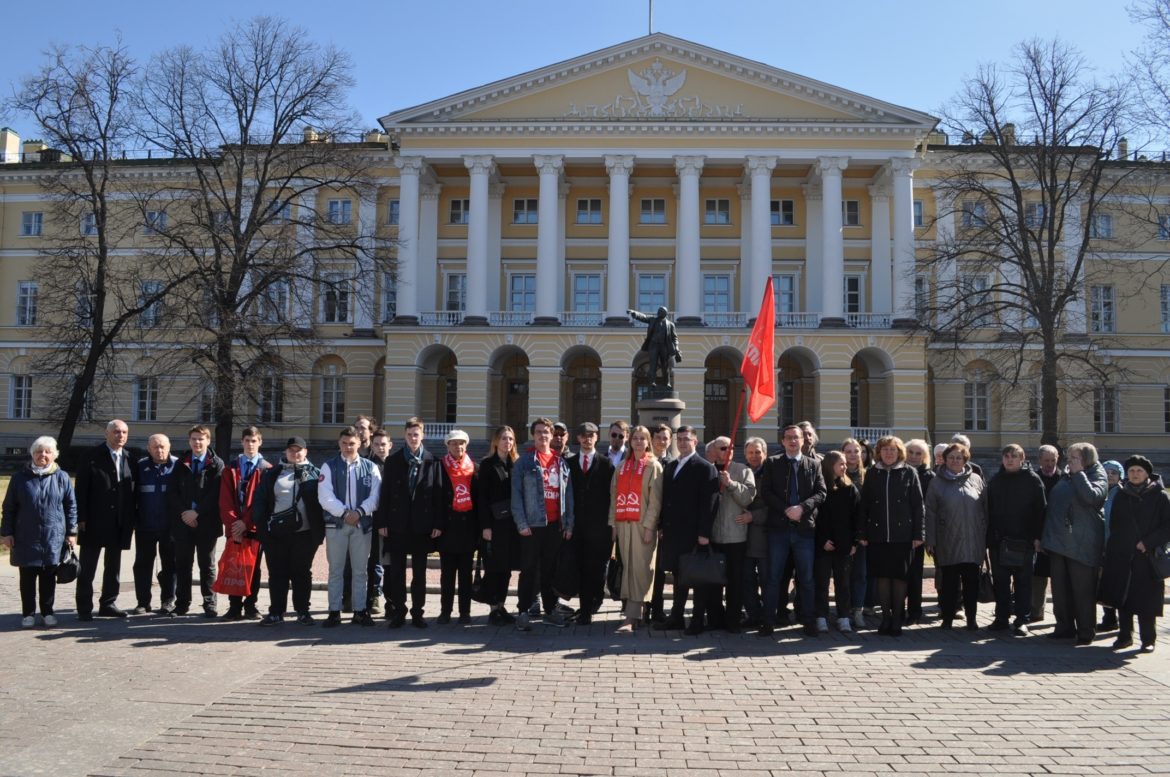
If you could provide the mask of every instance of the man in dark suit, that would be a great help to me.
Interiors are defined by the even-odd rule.
[[[427,628],[424,616],[426,588],[427,557],[442,532],[446,513],[443,503],[442,472],[440,461],[427,451],[423,445],[425,430],[423,420],[412,418],[405,422],[405,444],[402,449],[389,455],[383,468],[384,480],[374,521],[380,536],[385,539],[384,552],[390,558],[386,576],[388,593],[386,618],[391,629],[403,626],[407,614],[406,599],[406,556],[410,553],[412,573],[410,613],[414,627]]]
[[[76,607],[79,619],[87,622],[93,618],[93,585],[100,554],[105,553],[103,578],[99,602],[98,616],[124,618],[128,614],[115,605],[120,586],[121,551],[130,549],[136,510],[134,469],[133,462],[137,457],[126,447],[129,431],[126,422],[115,419],[107,424],[104,442],[90,450],[79,465],[76,489],[80,554],[80,568],[77,580]]]
[[[797,424],[784,427],[782,441],[785,453],[765,459],[758,488],[768,509],[767,526],[769,553],[768,582],[765,589],[764,623],[758,632],[762,636],[772,635],[780,597],[788,592],[780,590],[785,566],[790,556],[794,557],[798,588],[801,601],[800,611],[806,636],[816,637],[817,633],[815,622],[813,570],[815,550],[815,528],[818,509],[828,494],[819,462],[801,452],[805,434]]]
[[[577,437],[580,452],[568,458],[574,500],[575,528],[573,537],[579,569],[580,589],[580,608],[575,621],[579,624],[590,624],[592,616],[600,607],[604,599],[605,569],[612,551],[612,531],[608,523],[610,500],[610,484],[615,468],[607,456],[596,451],[599,429],[595,423],[587,422],[578,426]]]
[[[208,426],[198,425],[189,429],[189,450],[180,457],[175,470],[175,488],[168,492],[171,533],[174,541],[177,576],[175,615],[187,615],[192,601],[192,565],[197,561],[199,568],[202,610],[205,617],[216,618],[216,595],[212,588],[217,572],[214,552],[217,541],[224,533],[219,511],[220,481],[225,465],[210,447],[211,435]]]
[[[664,570],[675,572],[674,596],[670,615],[662,626],[667,629],[681,629],[689,589],[678,580],[679,558],[699,546],[708,547],[719,496],[718,474],[714,466],[696,453],[697,437],[693,426],[685,425],[677,428],[675,436],[679,457],[667,465],[664,473],[660,524],[661,536],[658,551],[658,562]],[[688,634],[701,634],[707,609],[714,606],[718,588],[703,585],[695,590],[692,622],[687,629]]]
[[[654,573],[651,599],[644,609],[644,620],[649,621],[660,622],[665,620],[664,605],[665,570],[657,566]],[[654,454],[664,469],[674,458],[672,448],[673,430],[666,423],[660,423],[652,429],[652,448]]]

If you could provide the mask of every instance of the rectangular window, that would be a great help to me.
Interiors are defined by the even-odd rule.
[[[399,225],[400,213],[400,199],[392,199],[388,201],[387,214],[387,224],[393,226]]]
[[[913,200],[913,226],[916,228],[920,228],[924,226],[924,219],[923,200]]]
[[[446,286],[444,294],[446,311],[464,311],[466,307],[466,273],[449,273],[445,276]]]
[[[576,223],[578,224],[595,225],[602,224],[602,200],[599,198],[583,198],[577,200]]]
[[[134,421],[156,421],[158,406],[158,381],[156,377],[149,377],[144,376],[136,378],[134,386]]]
[[[795,274],[786,273],[773,275],[775,313],[779,314],[784,313],[793,313],[798,311],[797,279]]]
[[[1028,403],[1028,430],[1032,432],[1036,432],[1040,431],[1042,417],[1041,398],[1040,386],[1033,384],[1029,386]]]
[[[665,199],[657,198],[641,199],[641,204],[639,224],[666,224],[666,212]]]
[[[573,275],[573,310],[583,312],[600,312],[602,308],[601,274],[596,273]]]
[[[262,424],[277,423],[283,423],[283,379],[274,373],[270,373],[260,377],[259,386],[257,416],[257,421]]]
[[[772,226],[793,226],[795,223],[795,213],[794,200],[788,199],[782,200],[770,200],[770,222]]]
[[[860,226],[861,222],[860,217],[860,204],[858,200],[843,200],[841,204],[842,208],[842,225],[846,227],[853,227]]]
[[[345,378],[334,374],[322,376],[321,383],[321,423],[328,424],[339,424],[344,423],[345,409]]]
[[[43,225],[43,212],[22,212],[20,236],[38,236],[42,235]]]
[[[32,377],[25,375],[13,375],[10,384],[9,418],[17,420],[26,420],[31,419],[32,392]]]
[[[1094,433],[1114,433],[1118,431],[1119,405],[1119,391],[1114,387],[1102,387],[1094,389]]]
[[[984,382],[966,382],[964,386],[964,431],[986,431],[989,427],[989,413],[988,384]]]
[[[659,306],[667,306],[666,281],[666,275],[658,272],[653,274],[639,274],[637,278],[637,291],[638,309],[649,314],[654,314]]]
[[[163,304],[161,298],[163,283],[158,280],[146,280],[141,283],[138,303],[142,309],[139,316],[140,326],[144,328],[152,328],[160,325],[163,318]]]
[[[513,224],[520,224],[522,225],[538,223],[538,199],[515,199],[513,202]]]
[[[87,327],[91,326],[94,320],[94,313],[96,302],[96,297],[85,279],[79,279],[75,285],[75,293],[76,297],[75,308],[76,321],[78,326]]]
[[[16,320],[17,326],[34,326],[37,322],[38,284],[34,281],[19,281],[18,286],[17,315]]]
[[[512,274],[509,278],[509,310],[520,312],[535,312],[536,274]]]
[[[1094,333],[1112,333],[1116,331],[1116,323],[1115,314],[1116,310],[1115,289],[1112,285],[1090,286],[1090,331]]]
[[[1161,332],[1164,334],[1170,334],[1170,285],[1161,285],[1160,290]]]
[[[288,202],[283,202],[279,200],[274,200],[268,205],[267,222],[274,225],[283,225],[288,224],[291,220],[291,204]]]
[[[705,202],[704,223],[708,225],[728,225],[731,223],[730,218],[730,200],[726,199],[707,199]]]
[[[1110,214],[1101,214],[1095,214],[1090,224],[1090,237],[1097,239],[1113,239],[1113,216]]]
[[[710,313],[716,313],[731,312],[731,276],[727,274],[703,274],[703,312]]]
[[[469,199],[452,199],[450,204],[449,223],[457,225],[464,225],[469,223]]]
[[[215,422],[215,391],[214,386],[211,382],[203,381],[201,387],[199,405],[199,422],[209,424]]]
[[[1166,214],[1158,216],[1158,240],[1170,240],[1170,215],[1164,215]]]
[[[978,228],[986,226],[986,203],[969,200],[963,202],[961,206],[962,210],[961,221],[962,228]]]
[[[393,273],[384,271],[382,281],[382,320],[385,324],[390,322],[396,317],[396,305],[397,289],[396,278]]]
[[[270,283],[259,295],[260,313],[262,320],[273,324],[285,322],[288,315],[290,296],[290,289],[289,282],[284,280],[278,280]]]
[[[150,210],[145,212],[143,230],[143,235],[157,235],[166,230],[167,224],[167,215],[165,211],[157,210]]]
[[[958,306],[966,317],[970,326],[979,327],[991,325],[993,319],[991,308],[990,278],[981,274],[962,274],[959,278],[959,295]]]
[[[1044,203],[1025,203],[1025,223],[1028,228],[1036,229],[1044,224],[1046,220],[1046,209]]]
[[[844,275],[843,284],[843,289],[844,297],[843,301],[845,313],[859,313],[863,312],[864,295],[863,290],[862,276],[855,274]]]
[[[778,418],[781,428],[794,423],[796,418],[795,411],[795,401],[796,385],[795,381],[781,381],[779,385],[778,410]]]
[[[96,215],[92,213],[87,213],[82,216],[80,222],[80,233],[84,236],[94,236],[98,234]]]
[[[349,282],[336,274],[330,274],[323,279],[321,288],[322,310],[322,315],[321,319],[323,323],[346,323],[350,320],[349,289]]]
[[[929,280],[927,276],[923,274],[917,274],[915,277],[914,292],[914,308],[916,318],[920,321],[926,321],[930,299],[929,298]]]
[[[327,203],[327,218],[329,223],[335,225],[348,225],[352,223],[352,202],[348,199],[330,199]]]

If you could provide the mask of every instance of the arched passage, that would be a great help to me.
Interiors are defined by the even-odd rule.
[[[850,425],[856,429],[861,428],[885,429],[892,426],[893,418],[892,406],[893,402],[891,379],[893,363],[889,355],[879,348],[869,347],[856,352],[851,362],[850,391]],[[873,434],[861,433],[865,437],[873,437]]]
[[[458,383],[456,356],[450,348],[442,345],[433,345],[421,351],[418,362],[419,370],[417,381],[417,393],[419,410],[424,420],[440,423],[454,423],[457,419]]]
[[[721,435],[730,435],[734,422],[737,428],[736,438],[742,440],[743,414],[736,424],[734,417],[742,386],[742,380],[738,367],[742,361],[742,355],[730,348],[718,348],[709,353],[705,361],[704,388],[704,404],[703,413],[705,442]]]
[[[490,425],[494,427],[503,424],[511,426],[516,433],[519,441],[525,440],[528,421],[529,391],[529,359],[527,353],[517,346],[504,346],[494,352],[489,363],[488,390]]]
[[[585,346],[576,346],[565,353],[561,363],[560,399],[561,417],[568,425],[571,433],[575,435],[576,427],[587,420],[601,425],[601,359],[595,350]]]
[[[781,353],[777,361],[777,415],[779,428],[804,420],[810,421],[814,426],[819,427],[820,423],[817,401],[819,394],[819,374],[820,365],[816,354],[807,348],[798,346],[787,349]]]

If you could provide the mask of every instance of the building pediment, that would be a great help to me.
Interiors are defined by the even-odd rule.
[[[861,95],[759,63],[665,35],[655,34],[414,107],[390,113],[380,121],[387,130],[414,133],[428,126],[448,134],[463,125],[480,134],[494,124],[502,129],[516,124],[575,125],[660,122],[678,124],[732,124],[815,127],[857,130],[867,127],[922,136],[937,123],[932,116]]]

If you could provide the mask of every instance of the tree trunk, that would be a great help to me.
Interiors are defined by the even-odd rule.
[[[234,431],[235,376],[232,364],[232,344],[229,337],[219,337],[215,344],[215,446],[221,457],[226,457],[232,448]]]
[[[1057,364],[1058,358],[1055,338],[1052,334],[1044,336],[1043,355],[1041,365],[1041,444],[1058,445],[1059,438],[1058,423],[1058,412],[1059,402]]]

